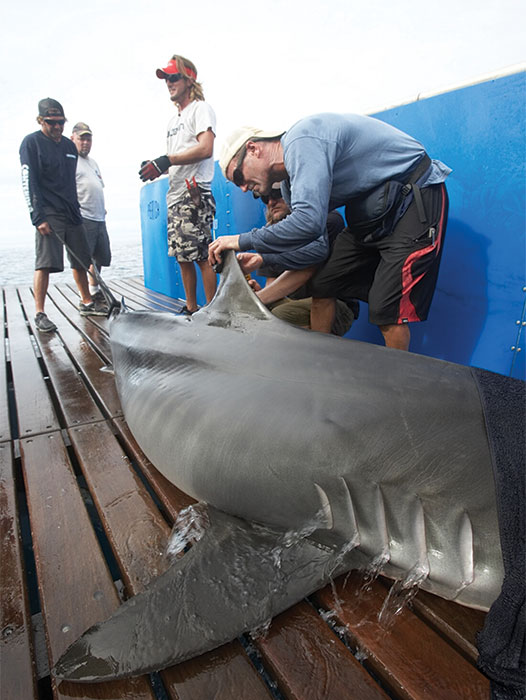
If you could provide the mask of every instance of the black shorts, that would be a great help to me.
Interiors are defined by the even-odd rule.
[[[52,230],[51,234],[43,235],[37,229],[35,233],[35,249],[36,253],[35,270],[47,269],[51,272],[60,272],[64,270],[63,255],[63,243],[65,242],[68,247],[74,254],[76,258],[67,251],[71,269],[88,269],[91,262],[83,224],[72,224],[64,215],[46,213],[45,218]]]
[[[104,221],[95,221],[82,218],[83,222],[87,241],[90,253],[90,257],[94,259],[98,268],[105,267],[109,267],[111,263],[111,252],[109,238],[107,231],[106,225]]]
[[[311,280],[310,289],[312,296],[319,298],[339,298],[344,300],[354,297],[367,302],[369,306],[369,321],[375,325],[392,325],[426,320],[436,285],[448,216],[448,195],[444,184],[428,186],[421,191],[427,222],[422,222],[414,199],[389,236],[375,242],[365,243],[345,229],[337,237],[331,256],[327,262]]]

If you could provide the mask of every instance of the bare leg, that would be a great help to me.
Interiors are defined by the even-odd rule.
[[[207,303],[211,301],[215,294],[217,283],[216,274],[207,260],[197,262],[200,269],[202,277],[204,290]]]
[[[88,280],[90,287],[96,288],[97,291],[98,289],[98,283],[96,278],[95,273],[96,272],[93,264],[91,264],[89,268],[89,275]]]
[[[386,347],[388,347],[408,351],[410,342],[410,329],[408,324],[398,324],[394,325],[378,326],[383,335]]]
[[[193,262],[179,262],[182,280],[186,298],[186,306],[188,310],[192,312],[197,310],[196,289],[196,270]]]
[[[49,282],[49,269],[45,268],[46,269],[39,269],[34,271],[34,296],[36,313],[44,312],[45,299]]]
[[[330,333],[333,325],[335,315],[336,301],[332,298],[312,298],[311,315],[311,330],[327,333]]]
[[[80,270],[72,268],[73,277],[79,291],[81,298],[82,304],[89,304],[92,302],[92,298],[89,289],[87,273],[85,270]]]

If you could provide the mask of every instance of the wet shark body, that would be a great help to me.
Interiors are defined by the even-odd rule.
[[[90,629],[66,651],[54,670],[58,677],[80,681],[107,680],[157,670],[210,650],[265,622],[344,571],[372,565],[387,576],[417,581],[423,589],[463,604],[487,610],[499,594],[504,577],[492,461],[479,392],[470,367],[297,329],[273,317],[250,290],[233,255],[228,253],[215,300],[190,318],[150,312],[116,313],[110,331],[116,380],[126,419],[140,446],[155,466],[180,489],[207,504],[209,522],[203,538],[141,594],[127,601],[110,619]]]

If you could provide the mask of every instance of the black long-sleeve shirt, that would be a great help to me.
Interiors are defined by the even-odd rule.
[[[46,220],[46,214],[58,213],[66,216],[71,223],[81,223],[80,209],[77,197],[76,182],[76,167],[78,155],[75,143],[63,136],[58,143],[44,135],[42,131],[37,131],[24,138],[20,147],[20,157],[22,168],[22,183],[32,222],[36,227]]]

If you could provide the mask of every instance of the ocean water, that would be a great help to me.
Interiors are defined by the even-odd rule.
[[[22,244],[15,246],[1,246],[0,251],[0,286],[32,284],[34,269],[34,243],[28,241],[28,245]],[[111,241],[112,255],[112,262],[110,268],[103,268],[102,275],[104,279],[116,279],[143,275],[142,246],[140,242],[117,238]],[[63,283],[72,281],[72,275],[67,256],[64,254],[64,272],[51,274],[49,283]]]

